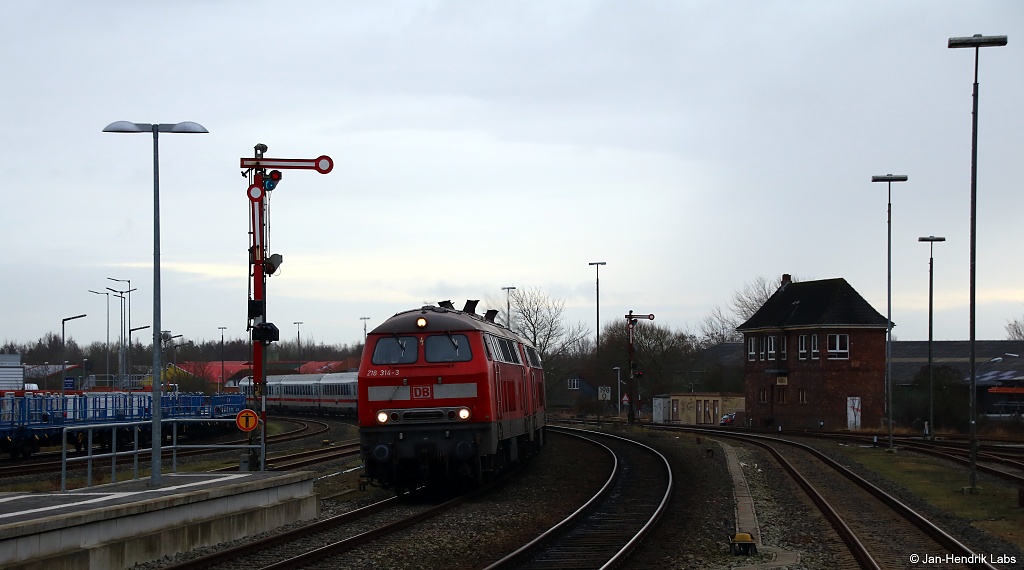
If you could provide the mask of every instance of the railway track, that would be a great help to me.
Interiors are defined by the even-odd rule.
[[[165,568],[175,570],[287,569],[305,567],[345,567],[366,566],[368,558],[396,561],[395,556],[409,556],[401,546],[419,542],[414,536],[436,536],[439,528],[447,528],[456,542],[467,533],[467,521],[476,520],[467,510],[490,512],[495,521],[484,525],[504,528],[511,520],[503,516],[502,501],[522,499],[518,491],[507,492],[505,499],[495,498],[512,479],[503,477],[496,484],[441,502],[424,494],[408,494],[298,528]],[[601,447],[604,451],[619,456],[612,470],[613,460],[593,462],[594,470],[602,463],[609,465],[600,485],[595,485],[596,493],[584,495],[550,530],[540,529],[519,533],[527,545],[517,549],[519,543],[509,543],[504,552],[513,552],[506,561],[494,563],[492,567],[545,567],[544,557],[554,557],[554,567],[598,568],[612,561],[622,559],[641,541],[667,503],[672,481],[667,461],[651,449],[619,438],[587,433],[573,434],[573,438],[585,437],[584,445]],[[453,567],[468,568],[473,563],[463,558]],[[524,505],[525,510],[544,509],[546,505]],[[472,551],[470,545],[461,547],[465,557]],[[502,553],[487,552],[492,561]],[[567,565],[568,558],[577,561],[575,566]]]
[[[858,568],[869,569],[904,568],[910,555],[947,553],[965,560],[983,560],[971,548],[897,499],[810,446],[778,438],[758,435],[724,434],[719,431],[708,435],[740,441],[761,447],[771,454],[815,504],[845,544]],[[919,567],[996,569],[985,560],[968,564],[950,563],[943,561],[937,566],[923,565]]]
[[[564,432],[590,439],[605,447],[615,458],[615,466],[605,485],[584,505],[570,516],[511,554],[488,566],[486,570],[523,569],[581,569],[610,568],[622,562],[644,538],[664,512],[670,498],[673,481],[672,471],[667,459],[654,449],[634,441],[607,434],[562,428]]]

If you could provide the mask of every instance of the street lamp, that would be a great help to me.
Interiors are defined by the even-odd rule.
[[[606,262],[600,261],[602,262],[590,262],[588,265],[595,267],[596,275],[595,283],[596,295],[596,327],[597,331],[595,356],[598,366],[600,365],[600,316],[599,303],[600,299],[599,294],[599,272],[600,266],[606,265]]]
[[[612,368],[616,372],[618,393],[617,399],[618,398],[616,406],[617,410],[617,418],[621,418],[621,385],[620,372],[621,368],[617,366]]]
[[[511,316],[510,309],[510,292],[517,289],[513,286],[507,286],[502,288],[506,293],[507,306],[506,319],[506,325],[509,330],[512,330]]]
[[[78,315],[62,319],[62,343],[61,347],[62,353],[62,372],[60,381],[61,383],[61,411],[63,412],[66,403],[64,398],[65,394],[64,381],[64,377],[66,373],[66,367],[67,363],[66,356],[65,331],[65,322],[72,320],[82,318],[88,316],[85,314]]]
[[[106,296],[106,344],[105,348],[106,358],[106,368],[105,372],[108,382],[110,379],[109,356],[109,326],[110,322],[109,309],[109,302],[110,292],[100,292],[92,290],[87,290],[91,293]]]
[[[359,319],[363,321],[364,335],[364,345],[367,335],[367,321],[371,318],[369,317],[359,317],[361,318]]]
[[[222,368],[220,377],[221,381],[220,390],[223,391],[225,382],[225,367],[224,344],[224,332],[227,327],[223,326],[217,327],[221,332],[221,356]]]
[[[102,132],[131,133],[140,133],[151,132],[153,137],[154,236],[153,275],[153,339],[152,358],[153,362],[152,405],[151,487],[159,487],[161,476],[161,445],[162,441],[161,424],[160,376],[161,368],[160,334],[161,328],[160,297],[161,293],[160,282],[160,232],[159,199],[159,160],[158,141],[160,132],[181,133],[208,133],[208,129],[197,123],[188,121],[171,124],[134,123],[127,121],[117,121],[105,127]]]
[[[975,329],[976,255],[976,215],[978,106],[979,94],[978,71],[979,53],[981,47],[998,47],[1007,45],[1007,36],[984,36],[977,34],[971,37],[954,37],[948,39],[948,48],[975,48],[975,61],[973,91],[971,169],[970,243],[969,323],[970,349],[970,385],[969,404],[970,472],[969,487],[971,494],[975,492],[977,480],[976,458],[978,445],[976,427],[976,344]]]
[[[887,299],[886,369],[885,376],[886,404],[886,418],[888,425],[888,438],[889,450],[893,451],[893,415],[891,367],[891,341],[892,321],[891,317],[892,303],[892,262],[891,245],[892,241],[891,220],[891,182],[904,182],[908,180],[907,175],[896,175],[888,174],[884,175],[872,176],[872,182],[886,182],[888,187],[887,214]]]
[[[297,354],[298,352],[297,360],[301,360],[301,344],[300,327],[303,322],[298,320],[297,322],[293,322],[297,327]]]
[[[126,326],[126,299],[128,299],[130,304],[130,294],[134,289],[121,291],[107,286],[107,290],[117,294],[113,295],[121,300],[120,309],[119,350],[119,383],[123,389],[125,382],[124,371],[128,370],[130,375],[130,369],[126,355],[126,344],[130,347],[130,326]]]
[[[935,428],[934,419],[933,384],[933,353],[932,349],[933,335],[933,248],[935,242],[945,242],[945,237],[928,236],[928,237],[918,237],[918,242],[928,242],[930,250],[929,261],[929,314],[928,337],[928,360],[929,382],[929,423],[928,436],[931,438]]]
[[[108,277],[106,279],[116,282],[122,282],[127,284],[127,291],[120,292],[127,295],[127,311],[125,311],[125,305],[122,303],[122,309],[121,336],[123,339],[127,333],[125,341],[129,348],[126,353],[119,355],[120,358],[124,358],[123,369],[128,371],[129,379],[131,367],[130,362],[131,349],[130,348],[132,343],[130,334],[131,324],[130,320],[131,310],[131,297],[130,293],[136,290],[132,288],[130,279],[119,279]],[[116,291],[108,287],[107,289],[111,291]]]

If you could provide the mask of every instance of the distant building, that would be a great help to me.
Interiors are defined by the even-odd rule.
[[[719,425],[723,415],[736,412],[738,426],[745,411],[744,394],[740,393],[698,392],[684,392],[654,396],[654,413],[651,421],[658,423],[667,423],[685,425]]]
[[[885,414],[885,375],[887,318],[881,315],[843,278],[793,283],[787,273],[776,291],[753,316],[736,329],[744,335],[745,414],[748,425],[805,428],[856,429],[881,427]]]

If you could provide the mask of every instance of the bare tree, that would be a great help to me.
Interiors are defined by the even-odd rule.
[[[704,345],[708,346],[731,342],[737,342],[742,341],[742,335],[735,330],[741,323],[735,316],[726,314],[721,307],[716,305],[710,314],[703,318],[699,324],[700,336]]]
[[[566,320],[563,300],[555,300],[538,288],[521,288],[511,292],[512,318],[514,330],[532,342],[544,361],[546,371],[553,372],[556,376],[568,372],[567,364],[570,356],[579,352],[579,344],[587,338],[590,332],[583,323],[569,324]]]
[[[743,288],[734,292],[729,307],[739,321],[746,321],[771,297],[778,288],[779,281],[771,282],[763,276],[759,276],[745,284]]]
[[[1009,321],[1005,327],[1007,334],[1007,340],[1024,340],[1024,321],[1018,320]]]

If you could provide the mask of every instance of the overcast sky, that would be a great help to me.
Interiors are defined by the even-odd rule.
[[[131,280],[131,327],[151,324],[153,303],[153,136],[101,133],[114,120],[151,123],[199,122],[209,135],[163,134],[159,140],[163,328],[190,340],[245,338],[250,208],[238,161],[263,142],[272,158],[333,157],[334,172],[288,171],[271,199],[270,251],[285,256],[281,271],[268,280],[268,313],[284,339],[351,344],[390,315],[430,301],[482,299],[478,312],[506,304],[502,287],[538,288],[565,303],[571,318],[595,329],[595,269],[588,262],[605,261],[600,273],[600,321],[622,323],[625,312],[654,313],[663,326],[696,332],[701,319],[756,277],[844,278],[884,316],[886,312],[887,185],[870,183],[872,174],[907,174],[910,181],[892,186],[892,313],[898,340],[927,340],[929,247],[918,236],[946,236],[935,248],[935,339],[968,339],[971,112],[974,50],[946,48],[949,36],[1008,35],[1007,47],[981,49],[977,259],[977,338],[1004,339],[1006,323],[1024,317],[1024,187],[1024,1],[999,1],[474,1],[272,2],[240,1],[15,2],[5,5],[5,32],[0,37],[3,77],[0,228],[5,266],[0,278],[0,340],[30,342],[60,329],[63,318],[85,313],[87,318],[66,322],[66,335],[81,344],[106,340],[108,299],[112,342],[120,324],[120,300],[87,292],[128,288],[107,278]],[[134,334],[146,345],[152,337],[148,330]]]

